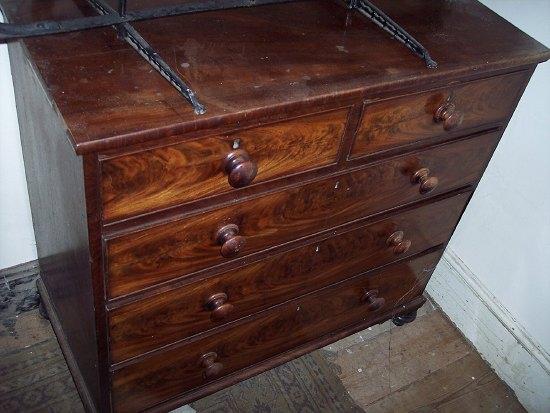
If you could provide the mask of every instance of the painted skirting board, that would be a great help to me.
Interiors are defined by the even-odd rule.
[[[460,259],[452,249],[447,249],[426,290],[430,296],[491,366],[499,376],[504,381],[514,390],[519,400],[529,412],[550,413],[550,354],[531,338],[529,334],[506,309],[487,289],[464,263]]]

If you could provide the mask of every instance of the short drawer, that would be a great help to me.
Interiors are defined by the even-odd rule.
[[[140,411],[217,379],[280,354],[328,334],[364,321],[386,315],[395,307],[406,304],[421,294],[441,254],[437,251],[414,259],[410,259],[374,272],[335,285],[271,309],[257,318],[245,321],[237,326],[153,355],[115,371],[112,378],[112,399],[115,412],[127,412]]]
[[[449,238],[470,195],[466,192],[437,202],[397,214],[391,217],[320,241],[278,254],[238,269],[233,270],[138,301],[113,310],[109,314],[111,361],[118,362],[234,320],[260,311],[272,306],[404,257],[418,253],[446,242]]]
[[[505,120],[512,112],[516,102],[526,83],[528,76],[526,72],[512,74],[496,77],[414,95],[371,103],[366,106],[351,152],[350,157],[355,158],[371,155],[434,138],[445,139],[446,135],[453,132],[486,125],[493,125]]]
[[[350,221],[413,202],[476,182],[482,173],[499,139],[499,133],[491,133],[391,159],[357,170],[212,211],[180,219],[149,228],[105,239],[108,297],[115,297],[131,293],[162,282],[220,264],[346,223]]]
[[[106,159],[101,162],[101,193],[104,220],[110,221],[169,207],[206,197],[217,195],[242,187],[336,163],[349,109],[343,109],[317,115],[304,117],[218,136],[196,140]]]

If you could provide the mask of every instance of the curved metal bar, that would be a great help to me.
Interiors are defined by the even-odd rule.
[[[71,32],[94,28],[110,26],[121,22],[120,16],[101,15],[103,16],[96,16],[79,18],[62,21],[42,21],[34,23],[22,24],[4,23],[0,23],[0,43],[5,43],[23,38],[41,36]]]
[[[184,4],[129,12],[122,15],[118,13],[56,21],[43,21],[25,24],[9,23],[0,23],[0,43],[5,43],[23,38],[56,34],[78,31],[144,20],[211,11],[267,5],[273,4],[294,2],[300,0],[202,0]]]
[[[348,6],[352,9],[355,9],[368,18],[385,31],[391,34],[394,38],[402,43],[414,53],[425,61],[428,68],[437,68],[437,62],[432,59],[426,48],[411,35],[382,11],[367,0],[351,0]]]
[[[206,113],[206,109],[199,101],[195,93],[174,71],[138,32],[130,23],[123,23],[114,26],[119,31],[119,36],[125,40],[131,46],[162,76],[192,105],[196,114],[201,115]],[[117,12],[109,5],[102,0],[87,0],[101,15],[115,15]],[[124,0],[120,0],[118,13],[121,15],[124,10]]]
[[[118,31],[120,36],[128,43],[180,92],[193,107],[197,114],[204,114],[206,111],[194,92],[187,85],[132,26],[130,22],[211,11],[293,2],[301,0],[202,0],[180,5],[171,6],[128,12],[126,8],[127,0],[118,0],[118,11],[102,0],[88,0],[90,4],[101,15],[61,21],[44,21],[27,24],[18,24],[0,23],[0,43],[27,37],[39,36],[77,31],[108,26],[114,26]],[[343,0],[348,8],[359,12],[403,44],[419,57],[423,59],[429,68],[434,68],[438,65],[430,56],[426,48],[387,15],[367,0]]]

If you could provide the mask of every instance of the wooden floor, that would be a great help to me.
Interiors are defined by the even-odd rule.
[[[422,310],[414,323],[401,327],[388,323],[373,327],[311,354],[182,408],[179,412],[274,412],[421,412],[525,412],[513,393],[495,374],[443,315],[428,304]],[[26,295],[24,285],[17,284],[17,294],[9,293],[9,282],[3,289],[4,304],[0,312],[0,376],[0,412],[82,412],[82,406],[48,321],[42,319],[32,305],[14,305],[9,298],[30,302],[31,291]]]
[[[324,350],[335,350],[327,357],[338,367],[338,375],[354,400],[367,412],[498,412],[525,412],[512,391],[498,377],[440,311],[431,308],[414,322],[399,328],[389,322],[376,327],[375,336],[361,338],[362,334],[354,335],[352,340],[359,341],[352,345],[349,338]]]

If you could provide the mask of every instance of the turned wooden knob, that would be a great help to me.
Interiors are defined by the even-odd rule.
[[[238,235],[239,233],[239,227],[234,224],[230,224],[223,227],[217,232],[216,236],[216,240],[219,245],[221,245],[221,255],[226,258],[231,258],[237,256],[244,247],[246,243],[246,239],[242,236]]]
[[[381,297],[378,297],[379,291],[377,290],[369,290],[364,293],[361,299],[363,303],[367,304],[367,308],[371,311],[377,311],[385,305],[385,299]]]
[[[255,178],[258,172],[256,163],[251,159],[249,154],[245,150],[239,149],[228,154],[224,162],[224,169],[228,176],[228,181],[231,186],[235,188],[240,188],[249,185]]]
[[[392,233],[387,240],[387,245],[393,247],[393,252],[397,255],[403,254],[409,250],[412,244],[410,240],[404,238],[404,231],[397,231]]]
[[[212,379],[218,377],[222,372],[224,367],[222,363],[216,361],[218,357],[217,353],[213,352],[209,352],[201,356],[199,363],[204,370],[203,375],[205,379]]]
[[[434,118],[435,122],[442,123],[445,130],[449,131],[456,128],[462,124],[464,116],[461,112],[457,110],[455,104],[450,102],[446,102],[435,111]]]
[[[421,168],[414,173],[410,181],[415,184],[420,184],[420,190],[419,188],[420,193],[424,194],[432,191],[438,186],[439,182],[438,178],[430,175],[430,170],[427,168]]]
[[[234,309],[233,305],[227,302],[228,298],[227,294],[223,293],[217,293],[212,295],[206,300],[205,305],[206,308],[211,311],[211,317],[212,321],[221,321],[225,319],[232,313]]]

